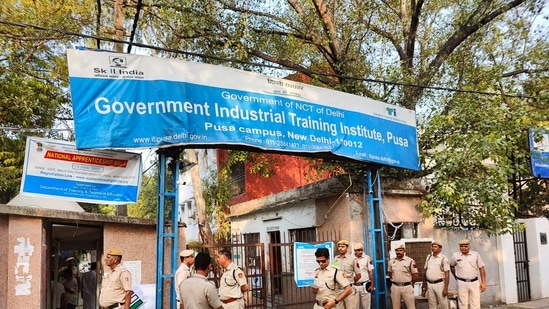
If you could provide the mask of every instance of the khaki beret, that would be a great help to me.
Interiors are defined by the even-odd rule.
[[[341,240],[337,243],[338,247],[340,245],[344,245],[349,246],[349,241],[345,240]]]
[[[110,249],[107,253],[108,255],[123,256],[122,251],[120,251],[120,250],[116,248],[114,248]]]
[[[68,257],[66,260],[66,262],[76,259],[73,257]]]
[[[405,251],[405,245],[404,243],[400,243],[395,246],[395,250],[398,249],[404,249]]]
[[[362,249],[364,248],[362,243],[355,243],[353,248],[356,250],[357,249]]]
[[[433,240],[432,243],[432,244],[437,245],[440,247],[442,247],[443,246],[441,242],[437,240]]]
[[[186,249],[188,250],[185,250],[181,251],[179,255],[182,257],[185,257],[194,256],[195,252],[192,250]]]
[[[460,241],[459,244],[462,245],[469,245],[470,243],[471,242],[467,239],[464,239]]]

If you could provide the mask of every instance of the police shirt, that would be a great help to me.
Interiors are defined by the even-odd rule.
[[[222,300],[226,300],[232,298],[242,298],[243,294],[240,287],[247,284],[247,280],[243,270],[233,263],[231,263],[223,274],[220,280],[219,296]]]
[[[455,275],[460,278],[468,280],[473,279],[478,277],[479,273],[479,269],[485,266],[483,261],[478,252],[471,251],[465,256],[461,251],[453,254],[452,258],[450,260],[450,266],[455,267]]]
[[[175,276],[175,280],[176,284],[175,289],[176,287],[176,300],[181,300],[179,291],[179,287],[182,281],[190,277],[191,277],[191,272],[190,268],[186,264],[182,263],[181,264],[176,271]]]
[[[369,270],[373,270],[374,268],[373,264],[369,255],[363,254],[364,255],[360,258],[356,258],[356,265],[359,270],[359,272],[361,276],[357,283],[367,282],[365,281],[371,280],[371,278],[369,278]]]
[[[326,301],[331,299],[335,299],[340,293],[339,289],[346,287],[351,283],[344,277],[343,272],[338,270],[336,274],[336,269],[329,264],[325,269],[317,268],[315,271],[315,279],[314,283],[319,289],[316,295],[316,300],[322,303]]]
[[[392,272],[392,281],[396,283],[407,283],[412,281],[412,273],[418,273],[417,265],[413,259],[405,255],[401,260],[394,258],[389,261],[388,272]]]
[[[125,293],[132,290],[131,274],[122,264],[118,264],[114,269],[107,268],[108,270],[103,274],[102,286],[99,301],[100,306],[107,307],[115,303],[120,303],[125,302]]]
[[[431,255],[428,256],[425,263],[426,275],[427,280],[432,281],[436,281],[440,279],[445,279],[445,271],[450,271],[449,261],[446,256],[442,254],[438,254],[437,256]]]
[[[196,274],[180,283],[179,287],[182,300],[185,309],[220,308],[223,304],[218,295],[217,290],[212,282],[210,282],[204,275]]]
[[[346,255],[342,257],[343,256],[339,255],[335,257],[335,261],[332,266],[339,269],[343,274],[343,276],[351,283],[355,282],[354,281],[354,277],[355,273],[360,273],[360,269],[357,266],[355,262],[356,258],[354,256]]]

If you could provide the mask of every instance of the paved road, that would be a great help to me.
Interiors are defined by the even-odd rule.
[[[495,308],[516,309],[549,309],[549,298],[544,299],[525,302],[514,304],[504,305],[488,307],[482,307],[485,308],[490,308],[495,309]]]

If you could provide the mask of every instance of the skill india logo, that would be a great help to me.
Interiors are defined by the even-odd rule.
[[[115,56],[110,56],[109,59],[110,66],[114,68],[127,68],[127,61],[125,57]]]
[[[109,63],[110,67],[109,74],[114,75],[122,75],[127,77],[136,76],[142,76],[145,74],[141,71],[137,70],[128,70],[127,67],[128,65],[126,57],[116,56],[110,56],[109,59]]]
[[[397,116],[397,112],[396,108],[388,107],[387,106],[386,111],[387,115],[396,117]]]

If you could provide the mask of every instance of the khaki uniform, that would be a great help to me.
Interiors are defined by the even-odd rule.
[[[219,295],[225,309],[243,309],[245,305],[244,303],[243,294],[241,290],[241,286],[246,285],[247,281],[246,277],[243,271],[238,266],[233,263],[231,263],[223,274],[220,280]]]
[[[332,265],[337,268],[342,272],[344,277],[348,280],[350,284],[354,284],[354,278],[355,274],[361,272],[356,263],[356,257],[350,255],[340,256],[341,255],[336,256]],[[351,294],[347,296],[344,300],[344,305],[346,309],[356,309],[358,305],[358,295],[356,291],[352,285],[353,290]],[[340,290],[344,288],[345,287],[340,287]]]
[[[176,286],[175,284],[176,293],[176,297],[177,301],[181,301],[179,289],[181,282],[186,279],[191,277],[191,270],[187,265],[182,263],[178,268],[176,271],[175,276],[175,280]]]
[[[118,264],[112,271],[108,266],[103,276],[101,292],[99,299],[99,303],[101,307],[108,307],[114,304],[119,303],[125,303],[125,293],[132,290],[132,283],[131,274],[122,264]]]
[[[457,281],[459,307],[463,309],[467,309],[469,305],[473,309],[480,309],[480,278],[479,269],[485,266],[483,261],[478,252],[471,251],[466,255],[460,252],[457,252],[453,254],[450,260],[450,266],[455,267],[455,274]]]
[[[394,258],[389,261],[388,272],[392,272],[391,282],[392,280],[391,291],[391,295],[392,305],[394,309],[400,309],[401,305],[401,297],[404,301],[407,309],[415,309],[415,303],[414,288],[412,284],[412,273],[418,273],[417,266],[414,260],[408,256],[404,256],[401,260]]]
[[[203,309],[218,308],[224,305],[223,304],[218,295],[217,290],[212,282],[211,282],[204,276],[197,274],[185,280],[181,283],[179,288],[184,308],[189,309]]]
[[[373,278],[369,278],[369,270],[373,270],[374,268],[373,264],[369,255],[363,254],[362,258],[357,258],[356,261],[357,266],[361,275],[360,279],[355,284],[355,288],[359,296],[359,304],[362,309],[370,309],[371,301],[371,293],[365,292],[363,286],[368,280],[373,282]]]
[[[427,256],[425,264],[427,285],[427,294],[429,306],[430,309],[436,309],[438,303],[441,309],[448,309],[448,304],[447,297],[443,296],[443,291],[445,284],[444,280],[446,271],[450,271],[449,259],[443,254],[438,254],[436,257],[432,255]]]
[[[324,269],[319,268],[315,270],[315,285],[319,287],[318,293],[316,295],[316,301],[314,305],[314,309],[322,309],[325,302],[329,300],[335,300],[340,293],[340,289],[344,288],[350,284],[348,280],[341,271],[337,270],[332,266],[329,265]],[[333,308],[342,308],[344,302],[341,302]]]

